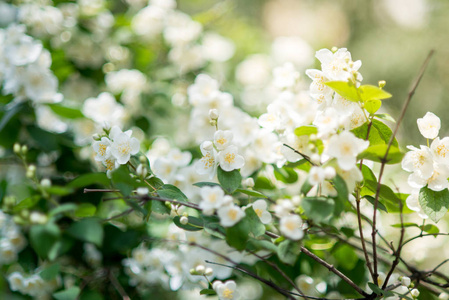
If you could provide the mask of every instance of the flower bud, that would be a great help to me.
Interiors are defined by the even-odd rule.
[[[205,270],[205,266],[203,265],[198,265],[197,267],[196,265],[195,271],[199,274],[204,274]]]
[[[330,179],[334,178],[336,176],[336,172],[334,168],[329,166],[325,168],[324,169],[324,173],[325,179],[329,180]]]
[[[190,269],[189,272],[191,275],[197,275],[197,271],[196,273],[195,269]]]
[[[21,151],[23,155],[26,155],[28,151],[28,147],[25,145],[24,144],[21,148]]]
[[[209,267],[210,268],[206,268],[204,274],[204,275],[208,276],[212,276],[213,274],[213,269]]]
[[[210,119],[215,121],[219,118],[219,114],[217,109],[210,109],[209,114]]]
[[[378,84],[379,88],[383,88],[386,84],[386,81],[384,80],[382,80],[378,82]]]
[[[321,158],[320,155],[315,153],[316,154],[313,154],[310,158],[311,162],[315,164],[319,164],[321,162]]]
[[[184,216],[183,215],[180,219],[180,223],[183,225],[189,224],[188,223],[188,217]]]
[[[31,179],[32,178],[35,176],[36,168],[34,165],[29,165],[31,166],[28,166],[26,173],[26,177]]]
[[[449,300],[449,294],[444,292],[442,293],[438,296],[438,299],[447,300]]]
[[[142,177],[145,177],[147,175],[148,171],[146,167],[145,168],[143,164],[139,164],[137,168],[136,169],[137,176],[138,175]]]
[[[253,188],[255,184],[254,181],[254,179],[250,177],[245,179],[244,179],[242,183],[243,185],[244,186],[248,188]]]
[[[45,178],[41,180],[40,185],[45,188],[47,188],[51,187],[51,183],[50,179],[46,178]]]
[[[204,150],[207,151],[212,151],[213,149],[213,143],[210,141],[204,141],[201,145]]]
[[[29,219],[32,224],[43,224],[47,223],[48,219],[48,218],[46,215],[35,211],[30,214]]]
[[[213,282],[212,286],[215,291],[218,287],[219,286],[224,283],[220,282],[222,281],[217,280]]]
[[[20,154],[21,150],[21,148],[20,144],[16,143],[15,143],[13,147],[13,150],[15,154]]]
[[[407,287],[409,287],[411,283],[411,279],[409,277],[405,276],[403,276],[400,280],[403,285]]]
[[[140,155],[142,156],[139,156],[139,159],[140,163],[144,164],[147,163],[147,159],[144,155]]]
[[[92,135],[92,138],[96,141],[100,141],[101,139],[100,135],[96,133]]]
[[[418,297],[420,293],[419,290],[415,289],[412,289],[410,293],[412,297],[416,298]]]
[[[136,191],[137,195],[142,196],[143,196],[147,195],[149,191],[148,188],[144,187],[140,187],[136,189]]]

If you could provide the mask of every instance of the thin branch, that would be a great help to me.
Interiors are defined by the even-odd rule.
[[[381,166],[379,174],[378,182],[376,190],[374,205],[373,218],[373,224],[371,236],[372,236],[373,248],[374,279],[374,284],[378,285],[377,258],[376,235],[377,231],[376,226],[376,216],[381,186],[381,181],[389,152],[400,125],[404,117],[409,104],[421,80],[433,54],[435,50],[431,50],[428,55],[419,72],[417,77],[408,94],[408,96],[404,104],[400,115],[398,119],[394,130],[391,136],[384,156],[381,161]]]
[[[414,240],[422,237],[435,236],[449,236],[449,233],[439,233],[427,234],[423,234],[421,233],[420,235],[413,237],[405,241],[403,245],[405,245]]]
[[[124,289],[118,281],[110,269],[109,272],[109,278],[114,287],[121,296],[123,300],[130,300],[131,298],[127,295],[125,290]]]
[[[302,252],[316,261],[338,276],[352,287],[360,294],[368,298],[369,294],[364,291],[359,287],[350,279],[345,275],[338,270],[332,265],[328,263],[311,252],[306,248],[302,246],[300,247]],[[279,238],[279,236],[278,235],[271,232],[266,231],[266,235],[267,235],[273,238]]]
[[[304,154],[290,146],[284,143],[283,146],[287,147],[288,148],[301,156],[307,161],[311,164],[315,166],[317,165],[311,161],[310,157]]]

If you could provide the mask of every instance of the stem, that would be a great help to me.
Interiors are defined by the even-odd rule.
[[[113,274],[111,270],[109,270],[109,278],[114,287],[120,295],[121,296],[123,300],[130,300],[131,298],[127,295],[125,290],[124,289]]]
[[[404,117],[409,104],[421,80],[433,54],[435,50],[431,50],[428,55],[420,70],[416,79],[409,92],[406,100],[403,106],[401,113],[399,117],[392,135],[391,136],[384,156],[381,161],[381,165],[377,187],[375,196],[373,218],[373,223],[371,237],[372,235],[373,249],[374,277],[373,279],[374,283],[378,286],[377,258],[376,235],[377,230],[376,227],[376,216],[379,198],[381,185],[381,181],[386,163],[389,151],[396,135],[398,131],[400,125]]]
[[[300,155],[307,161],[314,166],[316,166],[316,164],[311,161],[310,157],[304,154],[290,146],[286,144],[284,144],[282,145],[288,148],[296,153]]]

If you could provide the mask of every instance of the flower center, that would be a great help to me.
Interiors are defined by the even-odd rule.
[[[448,150],[445,145],[440,145],[438,146],[436,151],[439,156],[446,157],[446,155],[448,151]]]
[[[237,211],[233,209],[232,209],[228,211],[228,215],[231,220],[235,220],[237,217]]]
[[[232,164],[235,160],[235,154],[231,153],[227,153],[225,156],[225,161],[230,164]]]
[[[131,152],[131,148],[129,144],[130,143],[121,143],[118,148],[119,153],[122,155],[126,155],[130,153]]]
[[[227,288],[223,291],[223,297],[226,299],[233,299],[234,297],[233,295],[234,291]]]
[[[262,216],[263,211],[260,209],[254,209],[255,213],[257,214],[259,218]]]
[[[99,154],[102,156],[104,156],[106,152],[107,146],[104,144],[100,144],[99,149]]]

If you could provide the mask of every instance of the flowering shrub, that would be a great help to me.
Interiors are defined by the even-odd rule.
[[[430,299],[435,296],[448,300],[449,279],[443,269],[447,259],[438,256],[438,264],[429,268],[403,253],[405,245],[433,236],[439,240],[448,234],[441,223],[449,208],[449,137],[440,137],[441,120],[430,111],[417,121],[419,131],[427,141],[426,145],[403,147],[396,138],[397,131],[431,56],[426,60],[398,118],[380,111],[383,103],[392,97],[383,80],[374,85],[362,83],[361,60],[354,61],[346,48],[320,49],[315,54],[318,69],[313,69],[313,50],[303,39],[283,37],[273,42],[273,55],[253,54],[234,66],[233,56],[237,48],[231,40],[207,29],[207,23],[180,11],[173,0],[127,1],[113,6],[111,1],[76,1],[0,3],[0,15],[11,15],[0,29],[0,87],[2,92],[0,123],[0,156],[10,163],[1,166],[0,189],[0,265],[2,273],[0,296],[9,299],[174,299],[202,299],[211,296],[220,299]],[[407,180],[385,178],[409,172]],[[235,79],[228,73],[235,68]]]

